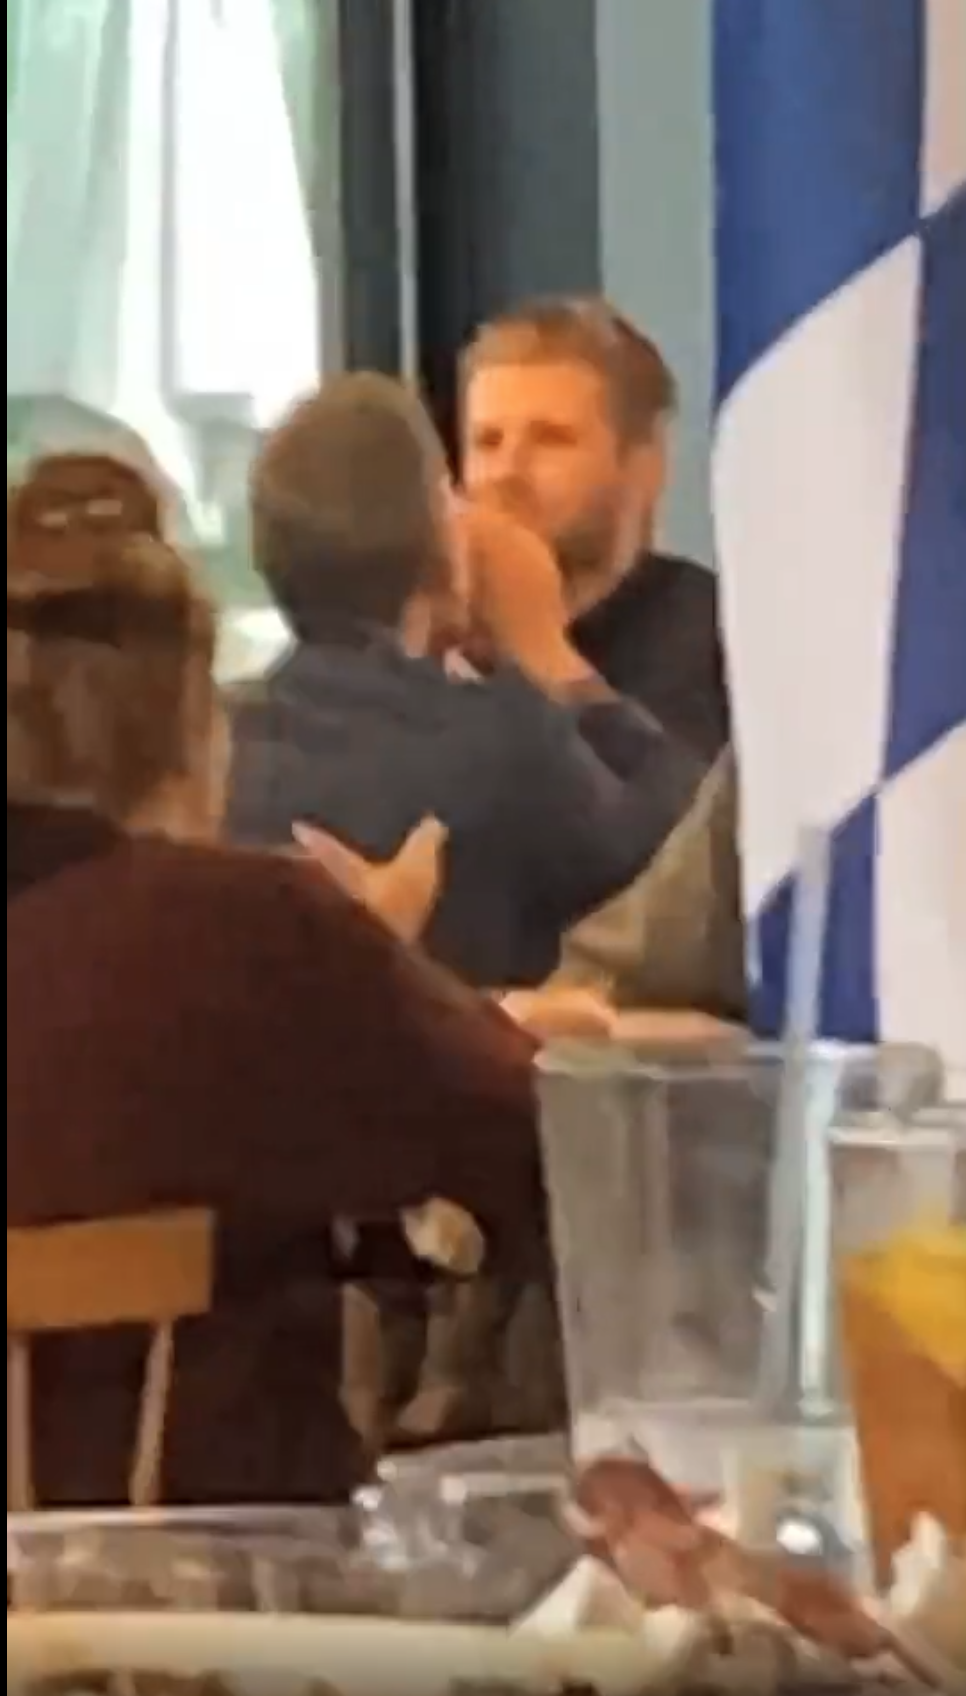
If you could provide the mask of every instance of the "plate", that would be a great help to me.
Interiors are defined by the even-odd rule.
[[[496,1628],[363,1619],[172,1613],[15,1614],[8,1616],[7,1692],[29,1696],[31,1682],[111,1669],[167,1675],[175,1679],[219,1679],[233,1696],[429,1696],[558,1696],[579,1686],[601,1696],[680,1696],[694,1641],[670,1620],[665,1630],[659,1617],[641,1637],[604,1631],[555,1636]],[[69,1686],[58,1682],[58,1690],[69,1696]]]

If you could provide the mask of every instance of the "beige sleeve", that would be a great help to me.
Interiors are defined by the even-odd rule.
[[[736,840],[737,819],[734,762],[726,751],[706,776],[690,809],[649,867],[629,888],[573,928],[566,939],[563,958],[552,984],[596,988],[620,1007],[698,1007],[714,1012],[739,1013],[743,1000],[743,950]]]

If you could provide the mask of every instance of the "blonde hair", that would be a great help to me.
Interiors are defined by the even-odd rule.
[[[38,461],[7,497],[7,800],[88,805],[123,823],[147,808],[175,782],[199,782],[210,769],[217,711],[213,672],[215,614],[184,559],[162,539],[158,495],[139,471],[106,455],[56,455]]]
[[[603,384],[619,436],[630,445],[649,440],[657,424],[675,411],[678,396],[674,377],[658,347],[604,299],[589,297],[550,297],[529,301],[481,325],[464,349],[459,364],[463,390],[477,370],[497,364],[577,363],[596,371]]]

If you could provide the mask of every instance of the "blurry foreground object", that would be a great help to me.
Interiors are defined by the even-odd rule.
[[[778,1544],[790,1523],[810,1533],[810,1547],[851,1569],[864,1563],[867,1537],[854,1486],[854,1445],[835,1322],[836,1255],[866,1246],[872,1228],[899,1228],[926,1182],[944,1176],[949,1138],[919,1127],[920,1111],[934,1102],[941,1076],[931,1053],[911,1048],[852,1050],[829,1044],[813,1045],[805,1060],[805,1134],[800,1160],[790,1161],[775,1121],[784,1059],[780,1046],[757,1045],[732,1034],[714,1042],[657,1045],[644,1040],[552,1043],[537,1058],[542,1133],[575,1451],[579,1459],[636,1445],[680,1489],[722,1497],[752,1541]],[[885,1127],[853,1138],[852,1119],[867,1109],[879,1110]]]
[[[962,1191],[966,1174],[966,1108],[946,1104],[918,1117],[907,1136],[889,1137],[886,1127],[869,1128],[865,1147],[860,1129],[841,1154],[835,1196],[836,1250],[847,1390],[852,1404],[875,1578],[881,1587],[890,1582],[897,1556],[913,1542],[917,1521],[925,1517],[944,1532],[953,1547],[966,1540],[966,1207]]]

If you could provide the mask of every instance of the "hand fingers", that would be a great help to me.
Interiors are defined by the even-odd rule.
[[[349,892],[358,895],[363,892],[369,867],[365,859],[329,833],[307,824],[298,823],[293,826],[293,838],[301,849],[316,864],[322,867],[343,888]]]
[[[548,992],[546,1005],[551,1016],[555,1015],[563,1021],[568,1020],[586,1029],[609,1034],[615,1027],[617,1015],[614,1009],[598,995],[591,990],[575,990]]]
[[[428,816],[410,834],[393,860],[372,874],[370,892],[373,903],[399,935],[413,941],[421,934],[438,897],[442,876],[442,853],[448,833],[446,827],[437,819]]]
[[[448,837],[448,829],[439,819],[427,815],[408,836],[391,864],[400,869],[438,862]]]
[[[368,870],[377,869],[374,865],[331,834],[317,827],[300,822],[293,826],[293,838],[304,851],[329,869],[338,868],[358,876]],[[435,817],[427,816],[409,834],[391,865],[398,865],[434,858],[441,852],[449,834],[447,826]]]
[[[609,1037],[615,1029],[617,1015],[603,1000],[589,991],[563,991],[549,990],[512,992],[502,999],[504,1010],[534,1037],[547,1040],[556,1037]]]
[[[447,826],[431,815],[417,824],[391,862],[373,863],[325,831],[300,822],[293,827],[293,837],[303,851],[353,897],[363,902],[399,935],[412,941],[420,934],[437,899],[442,872],[441,856],[448,834]]]

